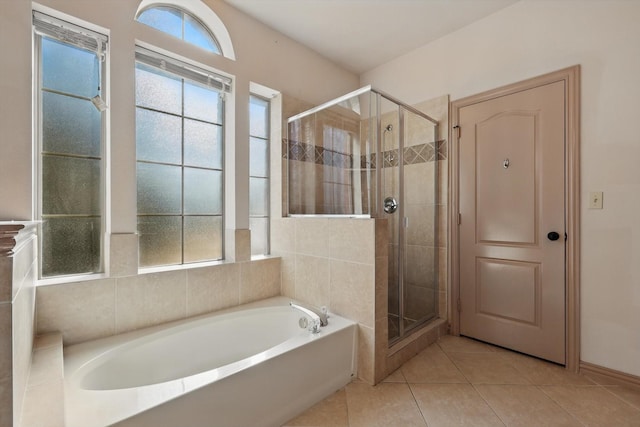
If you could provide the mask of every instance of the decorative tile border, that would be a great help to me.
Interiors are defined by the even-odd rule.
[[[343,153],[317,146],[297,141],[288,141],[286,138],[282,140],[282,154],[283,159],[295,160],[306,162],[312,162],[319,165],[332,166],[340,168],[352,168],[354,163],[353,154]],[[403,152],[404,158],[404,165],[411,165],[435,161],[437,155],[437,160],[446,160],[448,157],[448,145],[446,140],[440,140],[438,141],[405,147]],[[398,149],[384,151],[382,154],[383,167],[397,167],[399,158]],[[377,168],[377,155],[374,153],[368,156],[364,155],[360,156],[360,169]]]

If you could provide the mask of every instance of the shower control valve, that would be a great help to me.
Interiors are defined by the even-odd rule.
[[[384,199],[384,201],[383,208],[386,213],[389,214],[395,213],[398,207],[398,203],[395,198],[394,198],[390,196]]]

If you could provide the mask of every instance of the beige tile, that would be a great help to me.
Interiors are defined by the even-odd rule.
[[[187,317],[210,312],[238,305],[240,300],[240,263],[229,263],[214,266],[187,270]]]
[[[306,427],[349,427],[348,413],[346,395],[345,389],[341,389],[309,409],[297,417],[286,423],[283,427],[305,426]]]
[[[448,307],[447,292],[441,290],[438,294],[438,314],[441,319],[447,319],[448,313]]]
[[[383,381],[384,382],[399,383],[407,383],[407,381],[401,369],[397,369],[386,377]]]
[[[330,256],[329,241],[332,235],[329,225],[329,220],[326,218],[295,218],[295,243],[296,253],[326,257]]]
[[[135,233],[115,233],[110,235],[109,248],[109,277],[115,278],[136,275],[138,270],[138,235]]]
[[[619,427],[640,425],[640,411],[600,386],[540,386],[541,390],[557,403],[580,421],[589,426],[600,426],[605,427],[614,426]]]
[[[374,383],[375,354],[374,353],[375,349],[374,344],[374,329],[362,325],[358,325],[358,350],[357,355],[358,359],[357,368],[358,370],[357,377],[370,385]]]
[[[401,370],[408,383],[468,383],[466,379],[458,369],[441,349],[436,345],[431,345],[403,365]]]
[[[612,376],[606,375],[602,375],[597,373],[591,372],[586,372],[582,374],[588,378],[595,383],[599,385],[618,385],[625,386],[630,384],[626,381],[620,380]]]
[[[387,218],[381,219],[375,219],[375,232],[376,252],[375,257],[388,257],[389,231],[388,227],[389,227]]]
[[[11,257],[0,256],[0,303],[6,303],[12,301],[13,287],[13,258]]]
[[[323,306],[329,306],[330,302],[330,280],[329,259],[319,257],[303,255],[295,255],[295,298],[318,307]]]
[[[388,319],[384,317],[376,319],[374,335],[375,333],[374,352],[374,378],[375,384],[386,378],[389,372],[387,364],[388,342]]]
[[[528,384],[528,382],[522,374],[512,366],[497,352],[489,353],[464,353],[448,352],[448,356],[468,380],[473,384]]]
[[[531,384],[540,385],[592,385],[595,383],[584,376],[567,371],[564,367],[532,357],[517,353],[504,351],[501,355],[514,367],[523,374],[523,375]]]
[[[473,353],[482,352],[494,352],[494,346],[463,337],[449,335],[445,335],[438,340],[438,344],[445,353],[452,352],[458,352],[456,353],[467,352]]]
[[[606,386],[605,388],[617,396],[621,399],[630,404],[636,408],[640,409],[640,387],[621,385],[623,386]]]
[[[411,389],[429,427],[440,427],[467,426],[471,427],[500,426],[504,425],[493,411],[471,385],[467,384],[412,384]]]
[[[9,303],[0,303],[0,380],[11,377],[12,373],[12,349],[13,345],[12,340],[12,305]]]
[[[583,425],[535,386],[517,385],[476,385],[475,389],[480,394],[506,425],[516,427],[541,427],[546,426],[551,427],[574,426],[578,427]]]
[[[271,249],[273,253],[284,252],[295,252],[295,219],[291,218],[273,218],[271,221]]]
[[[235,229],[235,257],[234,259],[238,262],[251,260],[251,233],[249,229]]]
[[[385,427],[392,426],[413,427],[427,427],[407,384],[389,383],[382,383],[374,387],[361,383],[351,383],[346,388],[347,401],[349,410],[349,427]]]
[[[63,356],[62,347],[55,346],[51,346],[34,351],[29,378],[29,387],[37,386],[45,383],[52,382],[63,379]]]
[[[332,237],[329,240],[329,255],[331,258],[360,263],[374,264],[375,258],[375,221],[372,219],[355,219],[333,218],[328,220],[328,231]]]
[[[431,204],[423,204],[407,203],[405,206],[405,214],[408,218],[408,227],[406,230],[406,244],[411,245],[435,246],[434,238],[435,230],[434,226],[435,212],[435,205]]]
[[[13,424],[12,394],[12,381],[10,376],[6,378],[0,378],[0,426],[12,426]]]
[[[447,288],[447,252],[446,248],[439,248],[438,251],[438,289],[442,292],[446,292]]]
[[[83,282],[38,287],[36,300],[37,334],[41,334],[58,331],[62,333],[65,345],[68,345],[115,334],[116,279],[106,279]]]
[[[27,427],[64,427],[64,410],[63,401],[64,397],[63,386],[63,379],[28,388],[26,394],[22,414],[22,426]]]
[[[296,255],[293,253],[286,252],[288,253],[283,253],[277,254],[281,259],[281,270],[282,278],[281,291],[281,295],[291,298],[296,298],[295,280],[296,262],[295,263]]]
[[[186,316],[186,270],[146,274],[137,276],[117,279],[116,300],[116,331],[120,333],[150,326],[183,318]]]
[[[437,236],[437,246],[441,248],[446,248],[448,239],[448,209],[447,205],[441,204],[437,204],[438,213]]]
[[[386,319],[388,315],[388,259],[385,257],[376,258],[375,269],[375,318],[378,319],[383,317]]]
[[[372,328],[374,327],[375,293],[375,273],[373,265],[358,264],[334,260],[330,260],[330,288],[331,310],[340,315]]]
[[[241,263],[240,290],[240,303],[242,304],[271,297],[280,295],[281,283],[281,271],[280,258],[269,258],[267,259],[259,260]]]
[[[33,346],[34,350],[41,349],[53,346],[62,346],[62,335],[58,332],[53,332],[51,333],[39,335],[35,337]]]

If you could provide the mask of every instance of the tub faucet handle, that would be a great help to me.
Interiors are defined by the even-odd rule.
[[[290,302],[291,307],[300,311],[311,319],[310,325],[308,322],[309,327],[309,331],[315,334],[320,332],[320,327],[323,326],[322,318],[315,312],[307,308],[297,304]],[[301,320],[299,324],[303,328],[303,321]],[[326,323],[326,316],[325,321]]]

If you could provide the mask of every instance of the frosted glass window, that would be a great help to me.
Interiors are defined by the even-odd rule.
[[[250,180],[249,209],[251,236],[251,255],[263,255],[269,253],[269,199],[270,195],[269,188],[270,183],[269,176],[269,116],[269,101],[260,97],[252,95],[250,99],[249,109],[250,113],[250,159],[249,166]]]
[[[201,167],[210,167],[218,169],[222,169],[223,152],[222,147],[222,126],[193,120],[184,119],[184,161],[185,165]]]
[[[101,171],[101,164],[100,160],[84,158],[44,155],[42,159],[42,204],[41,209],[43,215],[100,215],[101,210],[100,195]]]
[[[218,91],[194,83],[187,78],[157,70],[153,66],[137,63],[136,80],[137,159],[138,229],[140,236],[140,267],[147,267],[222,259],[223,199],[223,98]]]
[[[250,177],[250,216],[259,216],[264,217],[268,216],[268,180],[261,178]]]
[[[268,153],[269,144],[268,140],[251,137],[250,140],[250,175],[254,177],[268,177],[268,162],[269,158]]]
[[[165,265],[180,264],[182,259],[182,217],[178,216],[138,216],[138,222],[139,244],[139,267],[147,267],[159,265]]]
[[[85,218],[74,217],[60,218],[46,218],[42,224],[42,276],[46,277],[66,275],[76,273],[95,272],[101,269],[100,261],[102,228],[100,218],[83,217]]]
[[[182,38],[182,12],[174,8],[160,6],[145,10],[138,16],[137,20],[142,23],[178,38]]]
[[[99,84],[98,67],[102,66],[95,53],[55,40],[47,38],[41,38],[42,47],[41,52],[42,86],[52,90],[87,98],[91,98],[97,94]]]
[[[176,166],[137,162],[137,201],[139,214],[181,214],[182,210],[182,182],[181,175],[182,171],[181,167]]]
[[[136,66],[136,105],[178,115],[182,115],[182,80],[170,74],[146,65],[138,63]]]
[[[92,105],[91,101],[61,94],[49,92],[42,92],[42,138],[44,151],[98,157],[101,153],[101,138],[102,126],[101,113]]]
[[[164,113],[142,109],[137,109],[136,114],[136,142],[137,156],[138,160],[142,160],[175,164],[181,164],[182,160],[182,120],[178,117]]]
[[[268,218],[252,217],[250,219],[251,241],[251,255],[263,255],[269,253],[268,238],[268,230],[269,222]]]
[[[196,262],[205,259],[218,259],[222,258],[222,246],[216,243],[222,241],[223,235],[223,222],[221,216],[186,216],[184,219],[184,263]]]
[[[222,171],[190,168],[184,168],[184,210],[185,214],[211,214],[222,215]]]
[[[194,45],[213,53],[218,54],[222,53],[219,46],[212,33],[201,21],[184,10],[171,6],[155,6],[144,10],[137,16],[137,21]]]
[[[56,30],[50,33],[35,30],[34,66],[38,79],[36,83],[37,133],[38,147],[37,156],[38,174],[37,183],[38,189],[37,218],[42,221],[40,232],[40,278],[71,275],[98,273],[103,270],[102,254],[103,218],[103,141],[104,113],[99,111],[90,100],[93,96],[105,94],[103,55],[78,41],[89,34],[104,48],[108,39],[89,30],[78,32],[80,27],[49,17],[45,17]],[[34,28],[41,28],[44,21],[34,15]]]
[[[250,134],[256,137],[260,137],[264,139],[268,139],[268,125],[269,103],[265,100],[258,97],[250,97]]]
[[[222,98],[217,96],[217,92],[213,89],[204,87],[200,85],[185,82],[184,111],[185,116],[191,118],[219,124],[222,124]]]

